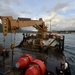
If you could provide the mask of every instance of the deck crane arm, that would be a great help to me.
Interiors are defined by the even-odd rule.
[[[32,20],[29,18],[23,18],[13,19],[12,16],[0,16],[0,18],[2,21],[2,23],[3,35],[6,36],[8,32],[8,30],[12,32],[10,33],[14,33],[16,29],[22,28],[25,27],[33,26],[34,27],[39,31],[41,30],[42,31],[47,31],[47,28],[44,23],[42,19],[36,20]]]

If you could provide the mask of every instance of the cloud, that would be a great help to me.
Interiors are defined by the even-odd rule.
[[[51,19],[55,18],[56,14],[57,16],[58,14],[59,9],[61,11],[66,12],[68,8],[68,4],[66,3],[59,3],[55,5],[55,7],[50,10],[51,9],[47,10],[47,12],[49,15],[44,17],[43,19],[46,21],[50,20]],[[62,16],[62,15],[61,14],[61,16]]]
[[[4,2],[4,5],[9,5],[13,3],[19,5],[21,2],[21,0],[0,0],[0,3],[3,4]]]
[[[22,13],[20,11],[18,17],[23,17],[24,18],[29,16],[25,13]]]
[[[66,12],[69,10],[73,9],[74,7],[71,6],[71,7],[69,6],[70,3],[68,4],[68,3],[58,3],[58,4],[56,4],[52,9],[50,9],[44,6],[44,7],[41,8],[41,12],[37,11],[38,13],[40,13],[40,16],[43,16],[43,19],[46,23],[48,27],[48,29],[50,25],[49,24],[50,24],[50,19],[51,19],[51,24],[53,29],[56,29],[58,30],[61,29],[62,30],[62,29],[71,29],[71,28],[74,29],[75,28],[75,18],[74,18],[75,14],[73,13],[73,14],[72,13],[67,13],[71,15],[72,14],[72,16],[70,16],[69,18],[66,17],[66,15],[64,15],[66,13],[67,14]],[[18,7],[20,7],[21,3],[22,3],[22,0],[0,0],[0,16],[9,16],[10,15],[10,16],[13,16],[13,18],[17,18],[17,17],[28,17],[32,15],[33,16],[32,19],[36,20],[35,19],[38,19],[39,16],[35,15],[37,13],[35,12],[35,14],[34,13],[32,13],[32,9],[31,10],[28,10],[23,8],[22,10],[20,9],[20,10],[18,10]],[[60,12],[65,13],[61,15]],[[33,29],[33,28],[30,28],[30,29]],[[33,15],[35,15],[34,17]],[[43,16],[44,14],[45,16]],[[42,13],[45,12],[45,13]],[[14,5],[16,5],[14,6]],[[16,6],[16,7],[15,7]]]
[[[75,30],[75,18],[68,18],[64,20],[62,24],[64,24],[64,29],[67,30]]]
[[[41,7],[41,11],[44,11],[42,12],[47,11],[47,7],[46,6],[42,6],[44,7]]]
[[[51,19],[51,23],[53,30],[70,30],[75,29],[75,18],[72,17],[68,18],[67,19],[66,15],[62,15],[64,14],[61,15],[60,13],[57,12],[60,11],[64,13],[66,13],[67,10],[69,10],[69,8],[68,4],[64,3],[66,4],[62,3],[59,3],[61,4],[57,4],[52,10],[50,14],[49,12],[49,15],[44,16],[43,19],[48,27],[48,31],[50,28],[50,21]]]
[[[62,7],[62,11],[65,13],[69,8],[69,6],[67,6],[63,8]]]
[[[32,12],[30,11],[24,11],[26,10],[20,12],[23,14],[32,14]]]
[[[47,20],[47,22],[51,19],[55,17],[56,13],[57,12],[50,12],[52,13],[47,16],[44,16],[43,20],[46,22]]]
[[[53,30],[75,30],[75,18],[65,18],[65,16],[62,20],[55,25],[53,26],[52,27]]]
[[[58,16],[57,15],[55,19],[52,20],[54,21],[51,21],[52,29],[53,30],[75,30],[75,18],[70,17],[72,18],[67,18],[63,16],[59,15]],[[49,25],[51,23],[46,23]]]
[[[38,18],[34,17],[33,16],[32,20],[38,20]]]
[[[17,18],[19,15],[20,14],[16,12],[13,8],[13,7],[12,3],[16,4],[20,4],[19,3],[20,0],[1,0],[0,3],[0,16],[14,16],[12,17]]]
[[[59,3],[51,10],[57,12],[59,10],[63,9],[69,5],[66,3]]]
[[[28,11],[22,10],[24,11],[20,10],[16,10],[18,9],[16,8],[17,7],[19,7],[22,2],[21,0],[0,0],[0,16],[12,16],[14,18],[23,17],[27,17],[27,14],[29,14],[32,12]],[[14,9],[14,5],[17,6],[15,7]]]
[[[43,19],[45,22],[48,28],[49,31],[50,27],[50,19],[51,21],[51,27],[52,25],[55,29],[57,28],[53,26],[55,26],[59,24],[60,22],[64,20],[64,16],[62,15],[56,14],[58,13],[52,13],[54,14],[50,14],[50,15],[43,18]],[[61,25],[61,24],[60,23],[60,25]]]

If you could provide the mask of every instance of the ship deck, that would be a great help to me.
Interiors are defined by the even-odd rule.
[[[60,68],[61,67],[60,63],[64,63],[65,62],[65,58],[64,55],[54,51],[51,49],[52,50],[48,50],[47,54],[46,52],[44,53],[37,52],[39,51],[37,49],[36,51],[32,50],[25,49],[21,50],[20,48],[15,48],[13,54],[13,64],[12,61],[12,52],[13,51],[9,50],[9,57],[5,58],[4,60],[5,60],[4,64],[6,65],[2,66],[3,62],[3,57],[1,57],[1,58],[0,62],[1,60],[0,65],[0,75],[22,75],[24,72],[21,70],[16,69],[15,66],[16,63],[20,56],[24,54],[28,54],[33,55],[31,56],[35,59],[39,59],[43,61],[44,61],[44,62],[46,66],[46,67],[48,74],[50,72],[55,73],[54,75],[56,75],[56,70],[56,68]]]

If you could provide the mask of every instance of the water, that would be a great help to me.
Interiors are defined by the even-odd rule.
[[[64,34],[65,36],[65,51],[64,51],[67,61],[69,62],[72,75],[75,75],[75,34]],[[21,41],[23,37],[22,38],[22,33],[16,33],[15,37],[15,41],[14,40],[14,34],[11,35],[10,32],[5,38],[5,48],[10,48],[11,43],[14,43],[14,41],[16,46],[17,45],[21,42]],[[4,45],[4,42],[3,41],[4,37],[2,33],[0,33],[0,44]],[[10,40],[12,39],[13,41]],[[12,38],[11,37],[12,35]]]
[[[67,61],[69,62],[71,70],[72,75],[75,75],[75,34],[64,34],[65,36],[65,53],[64,51]]]
[[[15,43],[15,45],[18,45],[21,41],[23,38],[22,33],[16,33],[15,36],[15,41],[14,38],[14,34],[9,33],[8,35],[4,37],[2,33],[0,33],[0,45],[1,43],[4,47],[5,46],[5,48],[10,48],[11,44]],[[3,40],[4,40],[5,37],[5,42]],[[4,42],[5,44],[4,46]],[[11,38],[11,36],[12,36],[12,37]],[[11,39],[12,39],[12,40],[11,41]]]

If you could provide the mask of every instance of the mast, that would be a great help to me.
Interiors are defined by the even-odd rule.
[[[51,18],[50,20],[50,33],[51,31]]]

